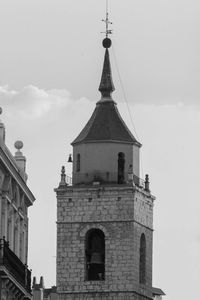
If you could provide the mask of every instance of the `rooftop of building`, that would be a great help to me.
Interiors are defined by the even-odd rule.
[[[153,287],[152,290],[153,296],[161,296],[166,294],[159,288],[157,288]]]
[[[79,143],[102,142],[119,142],[132,144],[136,144],[138,146],[142,146],[136,139],[130,131],[123,120],[117,108],[117,104],[113,101],[112,96],[112,92],[115,90],[112,78],[111,66],[110,61],[108,48],[111,46],[111,40],[107,38],[103,42],[104,48],[106,48],[105,52],[104,61],[101,79],[99,90],[101,93],[101,100],[97,102],[96,107],[90,119],[76,139],[73,141],[72,146]]]

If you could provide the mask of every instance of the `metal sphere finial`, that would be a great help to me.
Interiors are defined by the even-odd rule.
[[[104,48],[110,48],[112,43],[111,38],[110,40],[107,36],[103,41],[102,43]]]

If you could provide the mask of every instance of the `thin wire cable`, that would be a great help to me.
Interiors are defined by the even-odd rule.
[[[128,102],[126,94],[122,80],[119,70],[118,64],[117,61],[115,52],[114,47],[112,44],[112,49],[114,60],[116,67],[117,72],[123,95],[128,111],[132,126],[137,139],[138,141],[139,139],[139,138],[137,134],[134,122],[132,116],[130,108]],[[140,161],[142,177],[143,177],[143,167],[142,158],[142,154],[141,152],[141,157]]]
[[[133,120],[130,109],[126,95],[126,94],[123,84],[119,70],[119,67],[118,66],[116,57],[115,52],[113,45],[112,44],[113,54],[115,63],[117,72],[119,79],[122,90],[123,95],[128,111],[132,126],[133,126],[134,132],[138,140],[139,140],[136,130]]]

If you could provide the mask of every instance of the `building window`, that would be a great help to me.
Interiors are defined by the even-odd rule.
[[[146,239],[144,233],[141,235],[140,242],[140,253],[139,270],[139,281],[141,284],[145,284],[146,282]]]
[[[11,219],[9,216],[7,226],[7,241],[9,242],[9,246],[11,249],[12,245],[12,226]]]
[[[118,182],[119,184],[123,184],[125,179],[124,173],[125,165],[125,154],[123,152],[119,152],[121,153],[118,153]]]
[[[20,238],[20,258],[23,263],[25,262],[25,234],[24,229],[22,233],[21,231]],[[23,220],[22,222],[22,227],[23,225]]]
[[[76,167],[76,171],[79,172],[80,172],[80,154],[77,154]]]
[[[105,279],[105,236],[103,232],[101,230],[97,229],[92,229],[87,232],[86,237],[85,243],[86,273],[86,280],[93,281],[91,280],[96,280],[100,281]]]
[[[14,251],[17,256],[18,254],[18,228],[19,227],[15,226],[14,231]]]

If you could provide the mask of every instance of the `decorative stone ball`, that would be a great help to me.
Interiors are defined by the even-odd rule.
[[[17,150],[19,150],[23,148],[23,142],[21,141],[16,141],[14,145]]]
[[[102,43],[104,48],[110,48],[112,43],[111,40],[112,39],[106,38],[105,38]]]
[[[2,114],[2,110],[3,111],[1,107],[0,108],[0,114]]]

